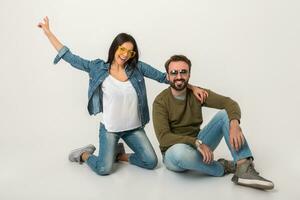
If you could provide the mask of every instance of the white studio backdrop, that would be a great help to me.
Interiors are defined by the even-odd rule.
[[[101,116],[89,117],[86,107],[87,103],[88,75],[71,67],[63,61],[56,65],[52,64],[56,53],[44,34],[36,25],[47,15],[50,20],[50,27],[53,33],[76,54],[88,59],[100,58],[106,60],[109,47],[115,36],[121,32],[127,32],[135,38],[138,44],[141,60],[164,72],[164,62],[174,54],[184,54],[192,60],[192,74],[190,83],[213,90],[218,93],[229,96],[239,102],[242,112],[242,127],[259,162],[270,168],[275,167],[274,173],[282,170],[292,171],[296,177],[300,177],[298,167],[300,160],[298,114],[300,110],[299,80],[300,11],[300,2],[289,0],[285,1],[275,0],[211,0],[207,1],[197,0],[154,0],[150,1],[140,0],[89,0],[85,1],[73,0],[30,0],[26,1],[8,0],[0,0],[0,41],[1,45],[0,64],[0,155],[1,159],[0,176],[0,199],[11,199],[6,189],[14,186],[16,191],[11,197],[18,197],[18,190],[26,194],[23,183],[17,183],[20,177],[30,178],[26,176],[26,171],[33,169],[39,172],[37,176],[53,176],[52,169],[59,170],[60,166],[57,161],[46,166],[42,165],[48,160],[65,159],[69,149],[89,143],[98,144],[98,129]],[[151,114],[153,100],[157,94],[167,86],[147,79],[148,100]],[[151,121],[146,128],[149,138],[159,152]],[[205,119],[210,119],[216,111],[205,109]],[[226,149],[224,144],[218,153],[223,154]],[[283,184],[282,189],[294,189]],[[279,167],[277,163],[290,163]],[[272,156],[277,158],[268,161]],[[275,179],[279,184],[281,179]]]

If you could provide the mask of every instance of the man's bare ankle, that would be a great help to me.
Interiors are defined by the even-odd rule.
[[[237,166],[239,166],[248,160],[246,159],[242,159],[237,161]]]

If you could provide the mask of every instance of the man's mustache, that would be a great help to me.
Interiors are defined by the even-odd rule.
[[[179,81],[185,82],[185,79],[174,79],[174,82]]]

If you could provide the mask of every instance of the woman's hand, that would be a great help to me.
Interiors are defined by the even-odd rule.
[[[192,89],[194,96],[203,104],[208,96],[208,92],[201,88],[194,86],[190,85],[190,89]]]
[[[38,25],[38,27],[42,29],[55,49],[58,51],[62,48],[63,48],[63,45],[50,30],[49,25],[49,20],[47,16],[42,20],[45,22],[40,22]]]
[[[38,25],[39,28],[43,29],[44,33],[47,35],[51,33],[50,31],[49,24],[49,20],[47,16],[45,18],[44,16],[43,22],[39,22]]]

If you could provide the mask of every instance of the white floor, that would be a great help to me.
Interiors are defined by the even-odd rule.
[[[299,127],[300,99],[299,69],[300,36],[300,1],[263,1],[259,0],[245,1],[192,1],[182,0],[166,1],[156,0],[148,1],[134,0],[126,1],[116,0],[112,1],[36,0],[19,1],[15,0],[1,0],[0,13],[0,68],[0,200],[113,200],[117,199],[128,200],[212,200],[300,200],[300,194],[300,158]],[[87,101],[88,75],[72,68],[63,61],[54,67],[52,63],[56,53],[42,32],[36,26],[46,14],[50,17],[51,29],[65,45],[69,46],[73,52],[87,59],[106,58],[109,45],[118,32],[128,32],[136,38],[141,53],[140,59],[164,71],[164,63],[168,57],[176,53],[187,55],[193,62],[191,83],[230,97],[238,102],[242,110],[242,127],[255,158],[256,169],[264,176],[274,181],[275,189],[267,192],[234,185],[231,181],[231,175],[220,178],[209,177],[194,173],[176,174],[165,169],[161,162],[161,158],[151,121],[146,127],[148,135],[160,159],[160,163],[156,170],[149,171],[123,163],[117,164],[115,173],[104,177],[96,175],[85,165],[78,165],[69,162],[67,158],[70,150],[91,143],[98,147],[98,129],[99,117],[90,117],[86,109]],[[152,111],[151,105],[156,95],[167,86],[146,79],[150,116]],[[215,153],[215,158],[223,157],[231,158],[223,141]]]
[[[99,176],[90,170],[87,165],[80,165],[68,162],[67,157],[69,150],[78,146],[74,145],[78,141],[73,141],[67,140],[67,136],[56,137],[58,135],[44,134],[42,135],[36,135],[36,141],[32,137],[27,139],[17,140],[13,142],[3,142],[0,148],[1,165],[0,178],[0,200],[26,199],[30,200],[35,199],[51,200],[56,199],[103,199],[107,200],[112,199],[170,199],[174,200],[179,199],[221,199],[236,199],[251,200],[286,199],[295,200],[300,198],[300,192],[297,184],[300,179],[300,175],[298,167],[299,163],[298,157],[289,161],[288,154],[281,153],[274,148],[275,142],[270,146],[257,141],[253,152],[258,155],[255,157],[256,167],[264,176],[273,180],[276,187],[273,191],[263,191],[234,185],[231,181],[231,175],[224,177],[218,178],[206,176],[193,172],[183,173],[178,174],[167,170],[162,164],[159,150],[155,148],[158,153],[160,160],[159,164],[156,170],[146,170],[124,163],[116,164],[115,172],[108,176]],[[230,158],[223,141],[215,153],[215,157],[225,157]],[[155,147],[157,147],[156,140],[150,137]],[[273,148],[271,155],[268,150],[260,148]],[[95,140],[95,145],[97,145],[96,134],[91,139]]]

